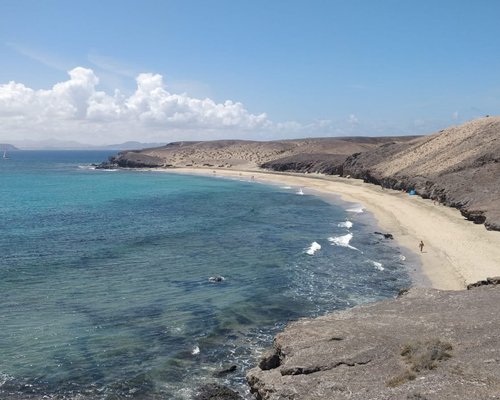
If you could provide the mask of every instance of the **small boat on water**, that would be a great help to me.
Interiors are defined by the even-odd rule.
[[[5,159],[9,159],[10,157],[8,155],[6,150],[4,150],[3,155],[3,157],[1,158]]]

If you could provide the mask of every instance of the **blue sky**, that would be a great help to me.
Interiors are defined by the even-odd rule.
[[[0,0],[0,141],[54,138],[92,143],[106,143],[128,140],[151,141],[224,138],[266,139],[313,136],[424,134],[480,116],[500,114],[500,0],[288,0],[240,0],[89,1],[75,2],[48,0]]]

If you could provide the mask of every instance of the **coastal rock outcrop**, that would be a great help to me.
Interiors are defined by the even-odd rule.
[[[121,152],[114,156],[111,156],[108,161],[100,164],[96,168],[100,169],[123,168],[154,168],[166,166],[164,160],[158,157],[148,155],[143,153],[139,151],[124,151],[126,152]]]
[[[312,399],[357,399],[364,400],[399,399],[415,399],[442,400],[463,398],[478,399],[497,399],[500,392],[500,334],[500,315],[496,310],[500,300],[500,289],[495,286],[484,286],[465,291],[440,291],[433,289],[411,289],[396,299],[365,305],[313,319],[303,319],[291,324],[275,338],[273,351],[264,358],[260,365],[248,372],[247,379],[253,393],[259,400]]]

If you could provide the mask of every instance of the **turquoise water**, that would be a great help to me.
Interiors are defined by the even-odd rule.
[[[332,205],[317,197],[296,194],[297,188],[283,188],[250,182],[152,172],[92,170],[88,165],[105,160],[109,152],[35,152],[19,151],[0,163],[0,399],[56,397],[100,399],[143,398],[189,399],[198,385],[210,382],[226,384],[247,396],[244,378],[245,370],[253,366],[261,351],[272,344],[272,336],[289,321],[395,295],[399,289],[410,284],[399,250],[374,232],[369,215],[345,204]],[[238,366],[235,372],[218,379],[213,374],[231,365]],[[312,255],[306,254],[313,241],[322,247]],[[224,282],[209,282],[210,276],[224,276]]]

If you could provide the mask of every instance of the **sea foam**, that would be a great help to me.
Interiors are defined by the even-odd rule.
[[[309,255],[314,255],[317,251],[321,249],[321,245],[319,243],[315,242],[313,242],[310,247],[306,250],[306,253]]]
[[[332,245],[336,245],[341,247],[345,247],[360,251],[355,247],[354,247],[349,244],[352,238],[353,238],[353,234],[352,233],[348,233],[348,234],[341,236],[328,238],[329,241],[332,242]]]
[[[385,267],[384,269],[383,264],[372,260],[371,262],[375,267],[377,269],[380,271],[384,271]]]
[[[358,213],[363,213],[364,211],[364,210],[363,206],[359,205],[357,205],[350,208],[346,209],[347,212]]]
[[[338,227],[343,227],[348,229],[352,228],[353,224],[351,221],[345,221],[340,223],[339,222]]]

